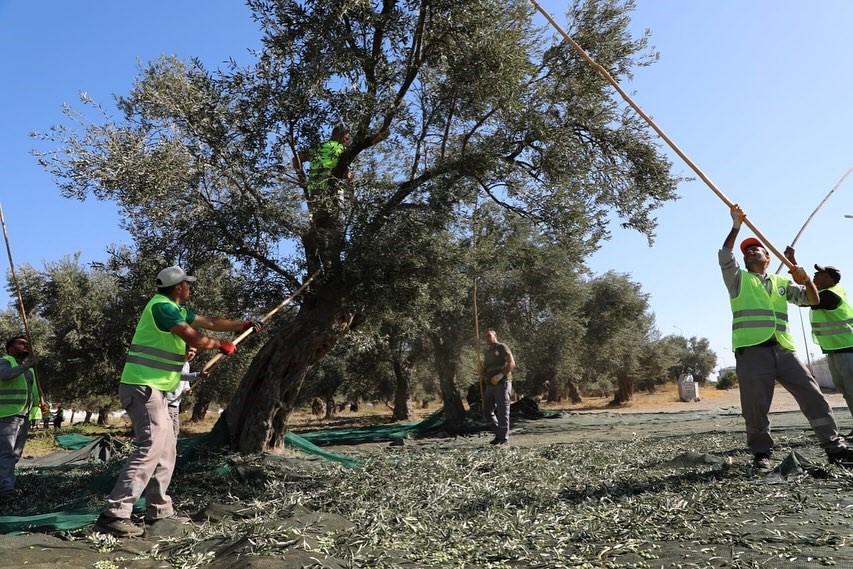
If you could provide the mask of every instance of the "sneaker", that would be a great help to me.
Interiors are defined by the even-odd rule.
[[[760,471],[768,471],[772,469],[769,453],[755,453],[753,461],[753,468]]]
[[[492,445],[496,445],[503,446],[508,445],[508,440],[504,438],[500,438],[496,437],[489,443]]]
[[[162,521],[168,521],[181,524],[188,524],[192,523],[191,518],[177,513],[174,513],[168,516],[157,518],[146,516],[144,519],[144,523],[150,525]]]
[[[141,537],[144,533],[144,529],[132,523],[130,519],[124,518],[116,518],[101,513],[94,525],[94,530],[101,533],[107,533],[119,537]]]
[[[828,462],[831,464],[838,465],[844,467],[853,467],[853,449],[849,448],[845,448],[841,450],[827,451]]]

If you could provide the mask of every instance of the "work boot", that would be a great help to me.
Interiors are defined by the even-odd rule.
[[[192,523],[191,518],[177,513],[173,513],[169,516],[157,518],[146,515],[144,519],[144,524],[150,525],[162,521],[167,521],[175,523],[184,524],[188,524]]]
[[[753,461],[753,468],[759,471],[768,471],[772,469],[769,453],[755,453]]]
[[[853,449],[847,447],[840,450],[827,450],[828,461],[829,463],[843,467],[853,467]]]
[[[133,524],[129,518],[118,518],[106,515],[102,512],[94,524],[94,530],[101,533],[107,533],[120,538],[129,537],[141,537],[144,533],[144,528]]]

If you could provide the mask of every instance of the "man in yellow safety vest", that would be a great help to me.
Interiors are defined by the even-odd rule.
[[[747,238],[740,245],[747,270],[740,268],[733,252],[735,241],[746,215],[738,205],[732,205],[731,212],[733,225],[718,254],[718,259],[728,292],[733,313],[732,337],[741,402],[741,409],[746,425],[747,443],[754,455],[753,466],[759,470],[769,470],[774,441],[770,433],[769,413],[776,380],[793,395],[827,455],[830,463],[853,467],[853,453],[839,434],[832,410],[811,373],[796,356],[794,339],[789,330],[787,308],[788,302],[802,306],[816,305],[819,301],[818,289],[803,268],[796,264],[791,271],[794,282],[785,277],[767,272],[770,262],[770,253],[757,238]]]

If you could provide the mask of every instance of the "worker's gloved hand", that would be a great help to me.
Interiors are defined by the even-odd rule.
[[[236,345],[229,341],[222,340],[218,349],[220,353],[221,353],[227,356],[233,354],[237,349]]]
[[[252,329],[254,333],[259,334],[263,329],[263,324],[259,321],[248,320],[243,323],[243,331],[247,330]]]
[[[795,258],[795,250],[792,246],[787,246],[784,252],[784,256],[792,263],[796,265],[797,263],[796,259]]]
[[[810,280],[808,274],[802,266],[796,265],[790,270],[792,277],[797,284],[804,285]]]
[[[742,208],[736,204],[732,204],[730,212],[733,222],[733,229],[739,229],[746,218],[746,215]]]
[[[497,385],[505,377],[503,373],[499,373],[494,375],[490,378],[490,383],[493,385]]]

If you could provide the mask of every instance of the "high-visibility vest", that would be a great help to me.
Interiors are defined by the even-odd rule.
[[[732,330],[732,343],[734,349],[760,344],[774,337],[780,346],[795,352],[794,340],[788,329],[787,302],[786,294],[788,281],[785,277],[773,274],[768,275],[772,285],[772,294],[768,292],[759,276],[745,270],[741,270],[740,294],[730,300],[733,315]]]
[[[147,304],[136,327],[121,378],[121,383],[135,385],[146,385],[164,392],[174,391],[179,383],[185,357],[186,344],[183,339],[169,331],[162,331],[156,325],[152,310],[155,305],[163,303],[172,304],[186,316],[186,310],[171,299],[158,293]]]
[[[28,401],[28,388],[29,390],[31,407],[29,411],[29,418],[33,419],[33,410],[38,410],[39,394],[36,379],[35,370],[31,368],[9,380],[0,381],[0,417],[6,417],[25,414]],[[7,355],[2,357],[14,368],[20,365],[14,357]],[[31,383],[28,385],[26,375],[31,374]]]
[[[340,142],[333,140],[329,140],[315,149],[310,158],[309,175],[309,193],[313,196],[327,189],[328,183],[332,177],[332,171],[337,165],[339,159],[345,148]],[[342,192],[342,187],[337,190]]]
[[[842,301],[835,310],[817,309],[811,310],[810,318],[812,326],[812,336],[824,352],[853,347],[853,307],[848,303],[845,290],[837,284],[827,289],[837,295]]]

